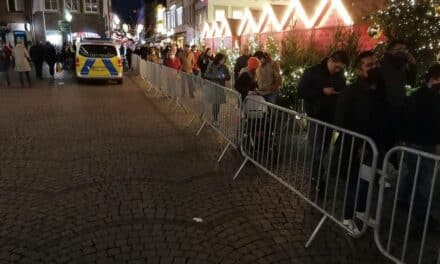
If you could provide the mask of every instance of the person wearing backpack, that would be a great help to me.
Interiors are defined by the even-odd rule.
[[[279,64],[275,61],[273,61],[268,53],[264,52],[256,52],[256,57],[260,59],[261,64],[256,73],[257,75],[258,87],[257,92],[264,97],[266,101],[276,105],[277,94],[279,93],[282,82],[282,78]]]

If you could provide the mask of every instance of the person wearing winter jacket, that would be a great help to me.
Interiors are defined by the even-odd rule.
[[[18,40],[16,46],[13,51],[13,60],[15,67],[15,71],[18,72],[21,85],[23,88],[24,84],[23,75],[25,75],[28,83],[28,87],[32,86],[31,85],[30,73],[31,69],[30,62],[29,64],[30,57],[28,52],[27,49],[23,43],[23,40]]]
[[[256,74],[257,69],[260,67],[261,63],[258,58],[254,57],[250,57],[248,60],[246,68],[243,68],[239,74],[238,77],[235,82],[234,87],[241,95],[241,98],[243,102],[251,90],[254,91],[258,89],[258,84]]]
[[[210,62],[214,59],[211,48],[207,48],[203,54],[199,57],[197,63],[202,75],[205,73],[208,66]]]
[[[214,89],[207,89],[206,92],[207,100],[212,103],[212,111],[214,124],[218,124],[218,118],[220,111],[220,106],[226,102],[226,96],[224,88],[226,81],[231,80],[231,75],[229,70],[227,66],[225,65],[226,59],[225,55],[219,52],[215,57],[213,61],[209,64],[205,73],[204,78],[217,84],[223,88],[217,87],[211,87]]]
[[[401,141],[407,146],[411,148],[430,153],[435,154],[436,150],[436,146],[440,145],[440,64],[434,64],[428,71],[425,85],[417,91],[411,96],[407,98],[399,127],[402,131],[401,136]],[[436,231],[440,231],[440,224],[439,220],[434,218],[432,214],[426,220],[426,216],[433,180],[440,175],[439,170],[437,175],[434,174],[436,165],[435,160],[412,154],[406,154],[404,160],[408,172],[401,175],[399,197],[399,203],[409,208],[412,192],[415,191],[414,196],[413,215],[416,222],[423,223],[429,219],[428,230]]]

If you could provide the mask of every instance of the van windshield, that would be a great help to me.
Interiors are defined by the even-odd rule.
[[[81,45],[79,50],[79,54],[85,57],[100,58],[111,58],[117,56],[117,51],[115,47],[111,45],[102,45],[84,44],[86,45]]]

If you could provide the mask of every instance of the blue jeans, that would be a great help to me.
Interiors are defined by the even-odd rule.
[[[266,101],[273,104],[276,104],[277,98],[277,94],[275,93],[270,93],[272,94],[268,94],[263,96]]]

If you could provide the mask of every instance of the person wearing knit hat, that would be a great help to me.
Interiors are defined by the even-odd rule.
[[[247,67],[242,69],[236,81],[234,86],[237,91],[240,92],[243,101],[249,93],[251,91],[255,91],[258,87],[256,76],[256,70],[260,67],[261,63],[259,59],[255,57],[250,57],[247,63]]]

